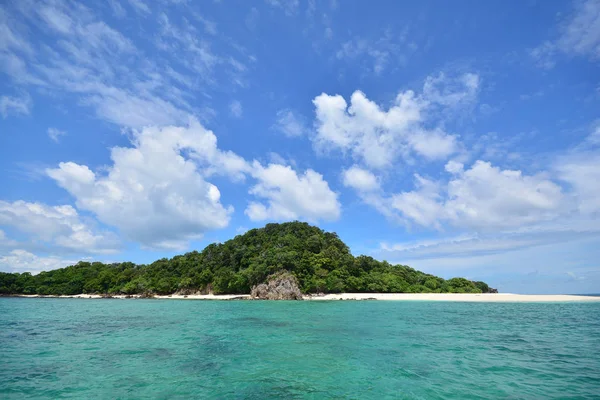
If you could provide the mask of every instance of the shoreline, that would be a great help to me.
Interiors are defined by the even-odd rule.
[[[302,296],[305,301],[335,301],[339,300],[362,301],[370,300],[391,301],[435,301],[458,302],[571,302],[600,302],[600,297],[581,295],[530,295],[503,293],[469,294],[447,293],[338,293],[340,294],[311,295]],[[151,299],[192,300],[252,300],[249,294],[218,295],[188,295],[174,294],[150,297]],[[14,295],[5,297],[36,298],[67,298],[90,299],[133,299],[146,298],[139,295],[115,295],[110,297],[94,294],[81,294],[77,295],[46,296],[42,295]]]

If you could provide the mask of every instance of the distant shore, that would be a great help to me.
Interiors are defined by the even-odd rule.
[[[468,294],[446,293],[341,293],[337,294],[313,295],[305,295],[303,300],[314,301],[354,300],[412,301],[439,301],[462,302],[595,302],[600,302],[600,297],[580,295],[529,295],[504,293],[496,294]],[[250,295],[233,294],[229,295],[188,295],[175,294],[162,296],[156,295],[151,298],[158,299],[201,300],[250,300]],[[106,296],[91,294],[80,294],[71,296],[17,295],[13,297],[34,298],[71,298],[94,299],[106,298]],[[115,295],[108,298],[121,299],[134,299],[143,297],[139,295]]]

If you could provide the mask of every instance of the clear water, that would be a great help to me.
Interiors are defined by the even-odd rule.
[[[600,303],[518,304],[420,302],[270,302],[222,301],[32,299],[0,298],[0,399],[41,398],[113,399],[122,398],[204,399],[331,398],[380,399],[389,398],[424,399],[496,399],[600,398]]]

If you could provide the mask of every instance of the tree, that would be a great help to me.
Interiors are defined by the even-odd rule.
[[[318,228],[302,222],[289,222],[280,224],[271,223],[260,229],[253,229],[226,242],[209,244],[202,252],[194,251],[168,259],[164,258],[147,265],[137,265],[129,262],[106,264],[98,262],[80,262],[72,266],[38,274],[0,273],[0,294],[73,294],[84,293],[137,294],[148,293],[169,294],[178,291],[190,292],[212,290],[216,293],[249,293],[252,286],[263,283],[267,277],[281,270],[286,270],[295,275],[303,292],[444,292],[473,293],[488,292],[492,289],[484,282],[475,282],[462,278],[444,279],[418,271],[403,265],[394,265],[365,256],[354,257],[345,243],[334,233],[325,232]]]

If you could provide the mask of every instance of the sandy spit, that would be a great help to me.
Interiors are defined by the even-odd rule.
[[[398,293],[342,293],[340,294],[329,294],[321,296],[305,296],[305,300],[317,301],[328,300],[370,300],[415,301],[443,301],[466,302],[579,302],[600,301],[600,297],[568,295],[529,295],[502,293],[498,294],[466,294],[444,293],[420,293],[416,294]]]

